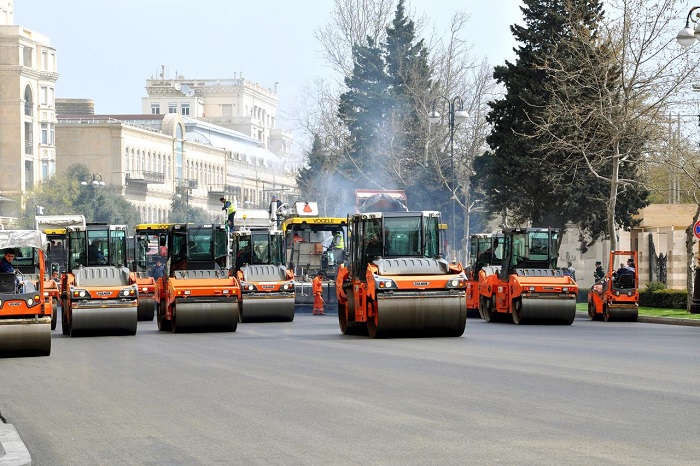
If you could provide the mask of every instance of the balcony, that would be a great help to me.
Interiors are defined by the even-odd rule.
[[[194,189],[198,189],[198,180],[196,179],[177,178],[176,181],[176,187],[181,188]]]
[[[165,184],[165,177],[163,173],[150,171],[133,171],[131,172],[126,172],[126,179],[127,183],[155,184]]]
[[[241,188],[237,186],[227,185],[209,185],[208,190],[209,196],[215,198],[228,195],[241,195]]]

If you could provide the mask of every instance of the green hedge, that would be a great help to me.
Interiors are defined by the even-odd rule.
[[[640,291],[640,301],[639,305],[643,307],[650,307],[676,309],[687,309],[687,301],[688,297],[687,290],[661,289],[651,291],[648,287],[645,291]]]

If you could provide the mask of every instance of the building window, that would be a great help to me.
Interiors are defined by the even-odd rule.
[[[181,103],[181,114],[184,116],[189,116],[190,114],[190,104],[188,103]]]
[[[41,123],[41,144],[44,145],[51,145],[51,146],[55,145],[55,125],[52,123]]]
[[[49,178],[49,161],[47,160],[42,160],[41,165],[42,163],[42,180],[45,180]]]
[[[33,113],[33,102],[31,88],[28,84],[25,89],[24,99],[25,101],[24,106],[25,104],[24,112],[25,116],[29,116],[31,117]]]
[[[158,103],[154,103],[152,104],[151,105],[151,113],[156,115],[160,114],[160,104]]]
[[[48,104],[48,87],[46,86],[41,86],[40,89],[40,105],[43,106],[47,106]]]
[[[173,102],[170,102],[169,104],[169,108],[168,113],[177,113],[177,103]]]
[[[33,50],[31,47],[27,47],[25,46],[22,51],[23,55],[23,66],[32,67],[32,54]]]
[[[231,117],[232,115],[232,105],[230,104],[222,104],[221,108],[222,110],[222,116],[225,117]]]
[[[32,189],[34,183],[33,162],[29,161],[25,161],[25,190],[29,190]]]
[[[41,55],[42,66],[41,70],[47,71],[49,70],[48,53],[46,50],[42,50]]]
[[[32,123],[25,122],[24,127],[25,136],[24,140],[25,150],[25,154],[32,155],[33,153],[33,136]]]

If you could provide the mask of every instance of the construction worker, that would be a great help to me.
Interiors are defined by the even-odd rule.
[[[335,231],[334,234],[332,244],[332,249],[344,249],[344,240],[342,235],[340,231]]]
[[[596,261],[595,263],[596,267],[594,273],[594,281],[597,282],[601,280],[605,277],[605,272],[602,266],[602,262],[600,261]]]
[[[233,231],[234,225],[234,219],[236,210],[231,201],[227,200],[223,197],[221,197],[220,200],[223,204],[222,210],[225,210],[227,215],[227,225],[229,231]]]
[[[270,203],[268,211],[269,211],[269,216],[270,220],[276,222],[277,227],[279,227],[281,223],[281,215],[279,210],[282,205],[282,201],[278,199],[278,195],[272,195],[272,199]]]
[[[313,311],[312,314],[315,315],[324,315],[324,301],[322,296],[323,288],[322,282],[324,275],[320,270],[312,281],[312,290],[314,297]]]
[[[334,261],[336,264],[344,262],[344,241],[342,233],[339,231],[334,231],[333,235],[333,239],[331,245],[332,252]]]

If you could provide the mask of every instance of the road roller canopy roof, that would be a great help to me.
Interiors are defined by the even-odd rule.
[[[47,243],[44,234],[36,230],[0,230],[0,249],[23,247],[30,247],[38,249],[44,249]]]
[[[135,232],[138,234],[145,234],[143,233],[151,234],[155,234],[167,231],[172,224],[139,224],[134,227]]]
[[[49,233],[49,230],[56,230],[51,233],[65,233],[65,229],[69,227],[80,227],[85,228],[86,222],[84,215],[55,215],[45,216],[37,215],[35,218],[36,229],[45,233]]]

